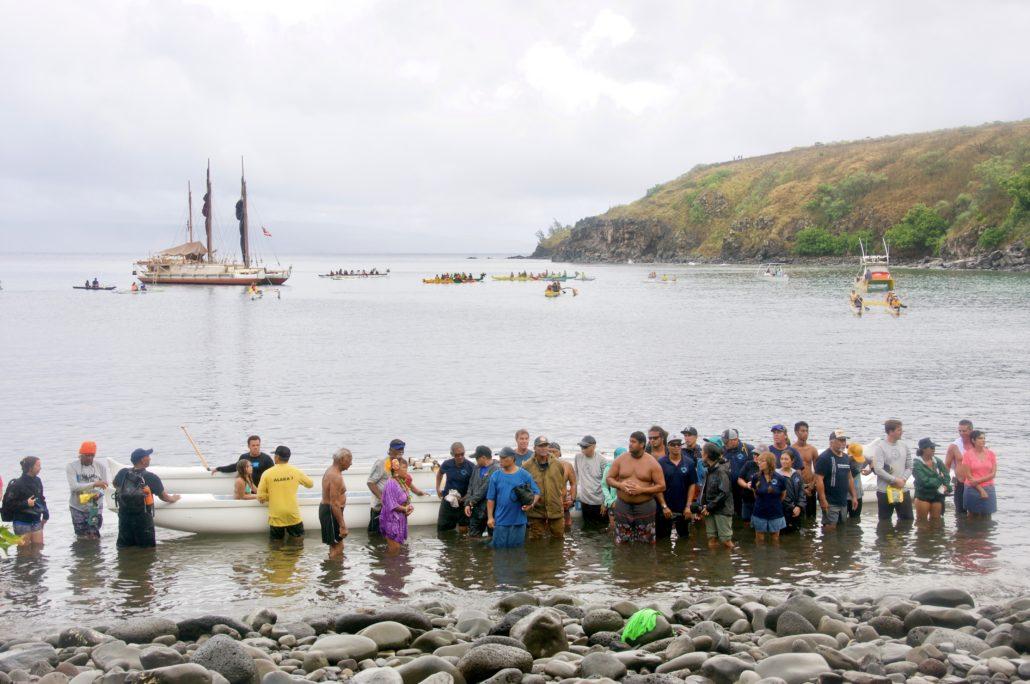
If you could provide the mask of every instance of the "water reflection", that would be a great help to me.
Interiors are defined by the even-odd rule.
[[[409,546],[403,544],[398,551],[389,551],[385,544],[375,544],[368,547],[368,554],[370,569],[368,576],[372,584],[370,588],[376,595],[389,599],[406,598],[405,585],[413,570],[410,555],[411,551]]]
[[[120,604],[132,614],[142,609],[151,606],[156,594],[154,575],[154,569],[159,557],[158,548],[131,548],[117,550],[115,554],[115,576],[111,588],[113,594],[118,597]],[[194,566],[194,572],[201,572],[201,566]]]

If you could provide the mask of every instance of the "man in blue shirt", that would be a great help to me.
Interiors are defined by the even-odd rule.
[[[837,525],[846,522],[848,498],[856,505],[858,500],[854,483],[851,457],[846,453],[847,439],[845,431],[838,429],[830,433],[829,448],[820,454],[815,463],[816,487],[823,514],[823,524],[826,531],[834,530]]]
[[[697,495],[697,473],[695,461],[682,453],[682,438],[677,437],[667,440],[668,454],[657,460],[662,469],[666,485],[666,490],[656,495],[660,508],[656,521],[656,539],[671,539],[671,530],[675,527],[678,539],[686,539],[689,535],[689,523],[692,517],[688,508]]]
[[[533,449],[529,447],[530,435],[529,431],[523,428],[518,430],[515,434],[516,443],[515,452],[515,463],[517,467],[522,467],[533,455]]]
[[[778,466],[780,462],[780,456],[785,452],[790,453],[792,460],[792,466],[795,470],[802,471],[804,467],[800,452],[789,444],[787,431],[785,426],[781,424],[776,424],[771,427],[773,444],[769,446],[768,450],[776,456],[776,462]]]
[[[533,478],[526,470],[518,467],[515,463],[515,453],[505,450],[500,453],[500,470],[490,477],[486,497],[487,501],[488,525],[494,531],[492,544],[493,548],[509,548],[520,547],[524,545],[528,520],[526,512],[538,502],[540,497],[540,490]],[[535,496],[524,505],[515,490],[521,487],[528,489]]]
[[[475,468],[465,457],[465,449],[462,443],[454,442],[450,451],[452,457],[442,463],[436,475],[436,491],[441,500],[438,516],[437,528],[438,532],[449,531],[457,527],[460,534],[468,531],[469,520],[461,503],[461,499],[465,497]],[[441,486],[445,477],[447,482]]]

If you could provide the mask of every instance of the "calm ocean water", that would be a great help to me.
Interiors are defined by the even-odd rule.
[[[985,596],[1030,590],[1030,505],[1018,482],[1030,438],[1030,275],[898,271],[899,291],[910,307],[900,319],[879,315],[853,318],[845,302],[853,268],[791,268],[789,283],[765,283],[752,268],[668,266],[657,270],[678,275],[676,284],[647,282],[648,265],[586,267],[597,281],[574,284],[580,296],[547,300],[539,283],[488,282],[461,286],[423,286],[421,277],[448,270],[500,273],[553,266],[544,262],[433,256],[292,257],[294,276],[280,292],[253,302],[237,289],[163,287],[144,296],[71,290],[88,277],[129,287],[132,255],[0,255],[0,348],[4,352],[0,384],[0,474],[7,482],[23,455],[40,455],[53,517],[43,552],[0,557],[1,615],[0,635],[28,624],[37,629],[155,611],[175,615],[222,611],[235,614],[263,605],[302,615],[330,610],[342,601],[355,606],[428,596],[483,603],[501,589],[551,587],[597,596],[671,597],[730,586],[783,590],[798,584],[853,594],[903,593],[924,585],[955,581]],[[878,436],[887,417],[903,419],[908,439],[952,440],[957,421],[966,416],[988,431],[989,444],[999,455],[999,514],[988,524],[958,524],[949,509],[942,530],[881,530],[868,509],[860,527],[826,539],[814,529],[775,548],[755,547],[748,534],[734,554],[707,552],[698,538],[643,554],[615,547],[606,537],[576,534],[563,545],[542,544],[505,556],[431,531],[416,531],[405,554],[391,558],[355,530],[342,563],[329,563],[313,535],[302,550],[272,550],[263,537],[204,538],[164,533],[157,553],[117,553],[112,515],[100,546],[72,542],[63,469],[83,439],[96,439],[100,455],[125,459],[135,446],[155,447],[155,464],[195,464],[195,458],[177,426],[186,424],[211,461],[228,462],[242,451],[246,434],[262,434],[267,449],[287,443],[299,462],[323,461],[339,446],[350,447],[360,462],[373,459],[395,435],[408,441],[410,454],[443,453],[453,440],[500,448],[520,426],[560,442],[569,454],[580,436],[590,432],[608,452],[654,422],[676,431],[689,424],[713,433],[733,425],[752,443],[766,442],[771,423],[808,420],[816,446],[837,426],[864,443]],[[329,268],[392,268],[390,278],[335,282],[314,277]]]

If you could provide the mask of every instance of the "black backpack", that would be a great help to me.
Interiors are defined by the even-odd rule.
[[[142,513],[147,510],[146,501],[146,483],[143,477],[137,474],[131,469],[125,469],[123,478],[115,494],[119,510],[129,513]]]
[[[13,481],[9,482],[6,490],[3,494],[2,501],[0,504],[0,519],[4,522],[12,522],[14,517],[13,504]]]

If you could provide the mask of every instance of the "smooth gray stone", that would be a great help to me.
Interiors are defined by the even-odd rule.
[[[899,618],[893,615],[878,615],[868,621],[867,625],[875,630],[879,635],[894,638],[905,638],[907,631],[904,622]]]
[[[432,655],[446,658],[450,657],[459,658],[462,656],[474,647],[471,643],[464,642],[440,647],[433,651]]]
[[[657,667],[656,672],[660,674],[673,673],[683,670],[689,670],[693,671],[699,669],[704,662],[711,656],[705,652],[695,651],[693,652],[685,653],[675,658],[669,660]]]
[[[719,606],[707,618],[725,628],[729,628],[736,621],[742,619],[748,619],[743,610],[731,604],[727,603]]]
[[[262,608],[245,617],[242,621],[250,626],[252,630],[259,630],[263,624],[275,625],[279,617],[273,609],[267,608]]]
[[[817,631],[815,627],[811,622],[801,615],[793,611],[788,610],[781,613],[776,623],[775,631],[778,636],[790,636],[814,633]]]
[[[152,669],[142,672],[135,681],[139,684],[213,684],[212,672],[200,665],[192,663],[182,663],[175,665]]]
[[[1019,659],[1019,653],[1009,646],[996,646],[988,649],[980,653],[979,657],[983,660],[996,657],[1011,659]]]
[[[836,637],[839,634],[845,634],[849,639],[854,638],[854,633],[852,627],[844,621],[824,616],[818,624],[816,631]]]
[[[917,664],[905,660],[890,663],[885,666],[885,671],[888,676],[893,675],[901,675],[906,679],[916,673],[918,669]]]
[[[892,642],[887,642],[880,648],[880,659],[886,664],[905,660],[908,654],[913,649],[904,643]]]
[[[453,676],[446,672],[438,672],[422,680],[420,684],[454,684],[455,680]]]
[[[701,674],[710,679],[716,684],[734,684],[744,671],[754,669],[754,664],[729,655],[716,655],[706,659],[701,668]]]
[[[542,673],[554,679],[562,680],[574,678],[577,670],[577,666],[571,663],[555,659],[547,661],[542,668]]]
[[[924,675],[939,678],[946,676],[948,671],[948,665],[942,661],[932,658],[926,658],[917,665],[917,672]]]
[[[671,637],[673,633],[671,625],[664,616],[658,615],[656,618],[655,626],[647,632],[634,639],[626,641],[630,646],[638,647],[646,645],[656,641]]]
[[[53,646],[45,642],[37,642],[25,642],[13,645],[6,651],[0,653],[0,672],[9,673],[14,670],[28,670],[34,664],[41,661],[50,662],[56,665],[58,661],[58,653]]]
[[[402,679],[400,674],[395,669],[388,667],[373,667],[361,671],[354,676],[350,681],[354,684],[402,684]]]
[[[112,640],[112,637],[87,627],[74,627],[63,630],[58,637],[58,646],[62,648],[85,646],[90,647],[98,645],[103,642]]]
[[[1025,621],[1013,625],[1011,632],[1012,640],[1011,646],[1020,653],[1030,653],[1030,622]]]
[[[612,654],[607,652],[593,652],[586,654],[579,663],[577,675],[584,678],[607,678],[615,680],[621,679],[627,672],[627,666]]]
[[[302,660],[301,668],[307,673],[313,672],[319,669],[324,669],[329,667],[329,661],[325,653],[319,650],[309,650],[304,653]]]
[[[375,642],[379,651],[395,650],[407,647],[412,641],[412,634],[409,628],[397,622],[385,621],[373,624],[361,630],[357,635],[367,637]]]
[[[533,613],[537,608],[532,605],[520,605],[512,609],[505,614],[501,620],[492,627],[489,634],[506,636],[510,634],[510,629],[521,619]]]
[[[531,672],[533,664],[533,656],[525,650],[501,644],[485,644],[472,648],[458,660],[457,667],[469,684],[475,684],[489,678],[505,669],[515,668],[525,673]]]
[[[535,658],[549,657],[557,653],[568,650],[569,645],[562,623],[562,613],[552,608],[543,607],[535,610],[529,615],[519,620],[510,630],[510,636],[524,643],[528,651]]]
[[[422,655],[408,662],[403,664],[396,669],[400,675],[404,684],[418,684],[429,677],[439,673],[444,673],[451,677],[455,684],[465,684],[465,679],[460,670],[449,661],[441,657],[433,655]]]
[[[612,610],[620,614],[623,618],[628,619],[635,613],[639,611],[641,608],[634,603],[629,601],[619,601],[608,607]]]
[[[143,668],[148,670],[166,667],[181,664],[187,661],[177,650],[163,646],[158,646],[143,650],[139,657],[140,662]]]
[[[281,638],[281,636],[290,635],[299,640],[308,637],[317,636],[316,630],[310,624],[300,621],[294,621],[290,622],[281,622],[274,625],[272,631],[272,638]]]
[[[68,684],[91,684],[94,680],[103,675],[102,670],[92,669],[88,669],[81,672],[70,680]]]
[[[972,635],[962,632],[945,628],[936,628],[926,636],[921,645],[939,645],[945,643],[952,643],[958,649],[967,651],[975,655],[977,655],[990,647],[986,642]]]
[[[973,597],[966,591],[958,588],[946,587],[940,587],[938,588],[932,588],[917,592],[911,596],[911,600],[921,604],[948,607],[956,607],[964,605],[973,606],[975,605]]]
[[[813,598],[799,593],[789,598],[784,602],[770,610],[766,616],[765,625],[767,629],[774,630],[780,615],[788,610],[798,613],[811,623],[816,626],[824,615],[837,619],[843,619],[841,615],[830,607],[817,601]]]
[[[515,668],[508,668],[498,672],[488,679],[484,680],[486,684],[520,684],[524,676],[522,670]]]
[[[256,679],[257,673],[256,667],[246,646],[225,635],[215,635],[206,641],[193,655],[189,661],[220,674],[231,684],[249,684]]]
[[[640,674],[630,673],[620,681],[624,684],[684,684],[684,680],[670,674]],[[704,680],[705,684],[710,680]]]
[[[503,597],[496,603],[496,607],[503,612],[507,613],[516,608],[522,606],[536,606],[540,605],[539,598],[534,595],[527,592],[514,592]]]
[[[106,642],[93,648],[91,655],[92,660],[98,667],[106,672],[119,665],[124,670],[133,669],[140,670],[144,669],[140,661],[142,650],[139,646],[133,645],[120,640]]]
[[[431,653],[441,647],[453,644],[457,641],[457,637],[451,632],[439,629],[435,629],[420,635],[411,643],[411,647],[427,653]]]
[[[694,652],[696,649],[692,638],[688,634],[680,637],[675,638],[667,645],[663,655],[668,660],[672,660],[684,654]]]
[[[812,633],[810,634],[794,635],[782,637],[778,637],[762,643],[761,648],[764,652],[770,656],[793,651],[794,642],[800,640],[804,642],[813,652],[819,644],[831,648],[835,648],[839,645],[836,639],[827,635],[818,633]]]
[[[352,659],[359,661],[374,657],[378,651],[376,643],[368,637],[350,634],[329,634],[321,637],[312,645],[311,649],[323,652],[331,664],[335,664],[341,660]]]
[[[36,684],[68,684],[69,678],[66,674],[58,671],[54,671],[40,677]]]
[[[1017,673],[1017,666],[1003,658],[997,657],[986,659],[986,666],[994,673],[1003,675],[1007,677],[1011,677]]]
[[[585,633],[589,636],[602,631],[616,632],[620,631],[625,623],[624,618],[618,613],[614,611],[606,609],[595,609],[587,612],[582,619],[582,626]]]
[[[831,669],[838,670],[856,670],[860,667],[858,660],[836,649],[820,645],[816,645],[815,652],[819,655],[827,662]]]
[[[634,650],[623,651],[614,653],[615,657],[625,664],[629,670],[638,671],[645,668],[650,670],[654,670],[664,662],[659,655],[649,653],[639,649]]]
[[[785,653],[771,656],[757,663],[755,670],[760,677],[779,677],[783,679],[789,684],[802,684],[806,682],[816,680],[821,674],[831,671],[830,666],[822,656],[816,653]]]
[[[906,632],[916,627],[923,626],[936,626],[957,629],[967,626],[975,626],[978,621],[977,617],[967,611],[955,608],[948,608],[933,606],[922,606],[910,612],[903,621]]]
[[[146,617],[130,619],[113,625],[107,632],[109,636],[127,643],[150,643],[155,638],[166,635],[179,636],[179,631],[176,623],[168,619],[159,617]]]

